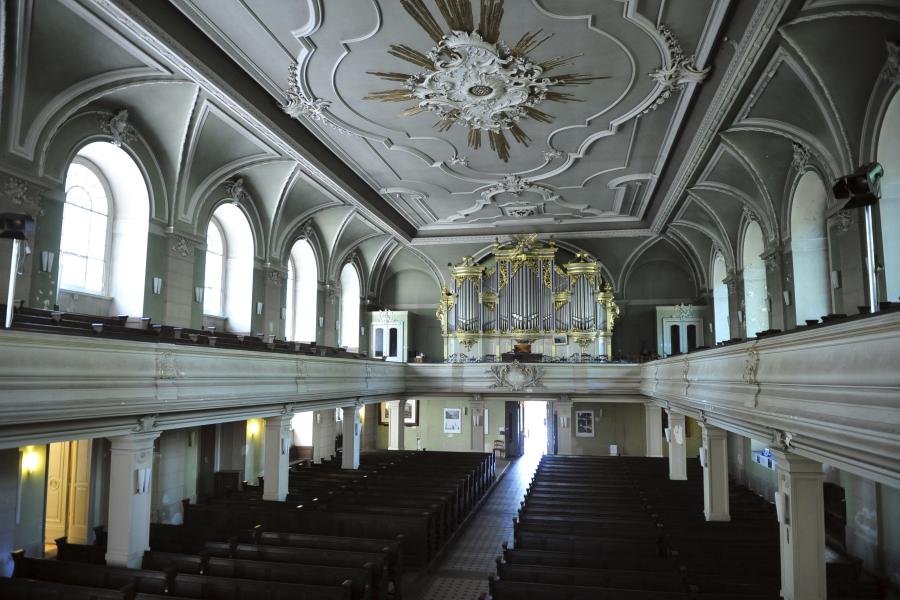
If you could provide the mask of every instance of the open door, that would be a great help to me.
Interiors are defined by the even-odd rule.
[[[506,458],[521,457],[524,451],[524,439],[522,407],[520,402],[516,401],[506,401],[505,406],[505,424]]]

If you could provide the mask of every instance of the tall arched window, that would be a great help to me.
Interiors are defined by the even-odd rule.
[[[65,183],[66,195],[63,216],[60,256],[60,283],[63,288],[77,291],[81,290],[99,294],[105,294],[109,243],[109,212],[108,185],[97,167],[82,157],[76,157],[68,170]]]
[[[125,314],[142,317],[144,296],[150,207],[149,193],[142,171],[132,157],[123,149],[107,142],[93,142],[81,148],[66,171],[66,199],[64,204],[59,266],[60,305],[66,310],[102,314]],[[109,298],[82,298],[85,292],[89,295],[109,296]]]
[[[315,341],[316,337],[317,305],[317,267],[315,255],[310,244],[304,240],[298,240],[292,248],[288,262],[288,277],[286,305],[286,325],[285,334],[287,339],[308,342]]]
[[[204,313],[223,317],[224,301],[224,289],[223,285],[225,277],[225,242],[221,227],[217,220],[214,216],[210,221],[207,232],[206,245],[205,285],[204,300]]]
[[[231,202],[219,206],[212,215],[207,231],[207,248],[205,276],[204,314],[226,318],[226,327],[229,331],[251,334],[254,244],[253,236],[248,219],[239,207]]]
[[[346,347],[350,352],[359,350],[360,296],[360,282],[356,268],[348,262],[343,268],[340,275],[341,297],[341,313],[340,336],[339,344]]]
[[[880,217],[882,237],[882,249],[881,258],[885,269],[886,291],[886,300],[897,302],[900,297],[900,235],[896,234],[900,226],[900,91],[894,95],[885,115],[879,135],[877,160],[884,166],[884,176],[882,182],[882,200],[877,204]]]
[[[762,232],[758,223],[754,221],[748,225],[744,235],[743,251],[742,255],[745,304],[744,318],[746,325],[746,337],[753,337],[757,332],[769,330],[769,315],[765,263],[761,256],[764,251],[764,241]]]
[[[729,301],[728,286],[724,281],[727,276],[727,270],[725,260],[722,255],[717,253],[713,263],[713,280],[714,323],[715,339],[716,343],[730,339],[729,316]]]
[[[817,319],[830,313],[830,294],[825,215],[827,190],[820,177],[810,170],[802,176],[794,192],[791,208],[790,224],[791,228],[791,245],[794,279],[794,303],[797,323],[801,324],[807,319]]]

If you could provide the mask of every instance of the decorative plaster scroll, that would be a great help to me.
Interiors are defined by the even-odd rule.
[[[29,184],[22,180],[14,177],[8,177],[2,189],[2,194],[12,205],[18,209],[35,211],[38,215],[42,215],[44,211],[40,196],[29,192]]]
[[[847,233],[855,222],[852,211],[848,210],[841,210],[834,215],[836,228],[839,234],[843,234]]]
[[[787,451],[793,448],[792,441],[795,436],[795,434],[791,432],[778,429],[773,429],[773,446],[782,451]]]
[[[659,107],[671,96],[674,91],[683,89],[687,84],[698,84],[703,82],[709,74],[710,68],[698,69],[695,63],[695,55],[686,56],[676,36],[667,26],[662,25],[657,29],[665,42],[668,56],[662,67],[649,74],[650,78],[662,86],[657,97],[641,114],[645,114]]]
[[[241,177],[234,177],[234,178],[227,180],[224,185],[227,194],[234,204],[250,204],[250,195],[246,190],[244,184],[244,179]]]
[[[742,210],[744,218],[749,221],[754,221],[759,222],[758,216],[754,210],[748,206],[744,206]]]
[[[331,103],[326,100],[307,96],[298,83],[297,63],[295,62],[289,68],[289,84],[285,94],[287,102],[278,106],[292,118],[298,119],[302,117],[324,124],[342,133],[354,135],[351,131],[335,122],[335,121],[327,111]]]
[[[282,273],[279,269],[270,268],[266,271],[268,280],[276,287],[280,287],[282,280]]]
[[[137,433],[143,433],[155,431],[157,427],[159,414],[155,414],[153,415],[146,415],[138,417],[136,426],[132,428],[132,432]]]
[[[539,387],[544,373],[541,367],[533,365],[524,365],[515,360],[511,363],[494,366],[487,372],[492,374],[496,380],[491,386],[491,389],[504,388],[514,391],[522,391],[530,388]]]
[[[776,249],[772,249],[762,255],[767,271],[772,272],[776,271],[780,263],[780,252]]]
[[[900,42],[886,40],[885,43],[887,54],[887,58],[885,66],[881,74],[881,78],[890,82],[900,85]]]
[[[178,369],[177,363],[175,355],[172,351],[164,351],[156,355],[156,363],[157,379],[174,379],[182,374]]]
[[[452,166],[456,166],[469,167],[469,160],[467,156],[454,156],[447,162]]]
[[[692,305],[688,304],[687,305],[682,303],[676,306],[673,312],[672,317],[678,319],[686,319],[692,317]]]
[[[792,146],[793,150],[792,165],[795,170],[802,173],[809,168],[811,159],[811,153],[809,149],[799,144],[794,143]]]
[[[743,382],[750,385],[758,385],[757,375],[759,364],[759,351],[754,347],[752,347],[747,350],[747,357],[745,361],[745,367],[742,376]]]
[[[169,246],[170,254],[180,256],[184,258],[193,257],[195,252],[195,246],[193,242],[186,237],[176,234],[170,234],[169,239]]]
[[[113,115],[100,117],[99,122],[99,126],[101,131],[111,136],[111,142],[115,147],[120,147],[133,141],[138,137],[135,129],[129,122],[129,111],[126,109],[121,109]]]
[[[542,152],[543,155],[546,160],[551,161],[555,159],[563,157],[563,152],[559,150],[554,149],[550,149]]]
[[[466,218],[492,205],[497,206],[503,211],[505,215],[519,218],[544,213],[546,204],[551,203],[579,214],[599,216],[603,215],[601,211],[591,208],[586,204],[575,204],[566,201],[547,185],[539,184],[514,174],[509,174],[493,185],[482,191],[480,198],[474,205],[446,218],[445,222],[455,222]],[[518,198],[527,193],[538,195],[541,199],[532,201],[518,200],[502,204],[497,202],[495,197],[505,193],[510,194]]]

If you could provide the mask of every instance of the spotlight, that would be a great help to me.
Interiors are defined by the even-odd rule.
[[[884,169],[880,163],[874,162],[859,167],[854,173],[841,177],[834,182],[832,190],[836,199],[847,199],[842,209],[850,209],[873,205],[881,198],[881,180],[884,174]]]

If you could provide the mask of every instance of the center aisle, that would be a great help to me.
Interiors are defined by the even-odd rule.
[[[495,558],[502,553],[502,541],[512,542],[513,536],[512,519],[516,516],[527,487],[541,458],[541,454],[527,454],[510,462],[503,477],[497,484],[489,497],[466,526],[459,539],[455,541],[430,575],[417,586],[417,592],[409,595],[409,600],[476,600],[481,593],[488,591],[488,576],[496,574]]]

